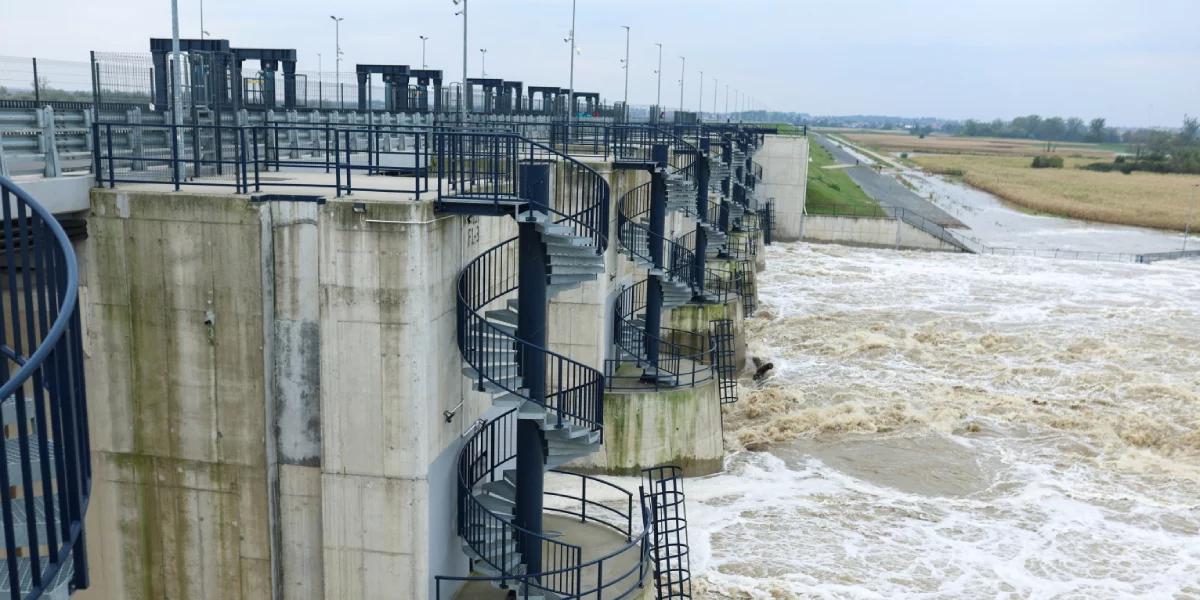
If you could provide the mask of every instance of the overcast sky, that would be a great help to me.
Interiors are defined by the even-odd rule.
[[[656,42],[663,42],[663,104],[679,105],[680,54],[687,57],[684,105],[693,111],[700,101],[699,70],[704,70],[704,109],[713,110],[714,77],[720,80],[716,105],[724,110],[726,82],[771,108],[822,114],[877,114],[987,119],[1028,114],[1105,117],[1114,125],[1178,125],[1185,113],[1200,114],[1200,0],[687,0],[578,0],[576,89],[601,92],[607,99],[620,99],[623,92],[624,25],[632,26],[630,100],[640,105],[655,101]],[[333,71],[334,29],[330,12],[346,17],[342,25],[343,71],[360,62],[420,65],[420,35],[429,35],[427,63],[447,71],[447,80],[461,79],[462,29],[451,0],[419,0],[314,2],[309,0],[206,0],[204,28],[238,46],[297,48],[302,71],[317,71],[317,53],[322,53],[325,70]],[[170,36],[170,3],[166,0],[0,0],[0,55],[86,60],[88,50],[145,51],[149,36]],[[571,7],[570,0],[470,0],[469,76],[480,76],[480,48],[487,48],[487,74],[537,85],[567,85],[569,66],[568,33]],[[196,37],[199,32],[200,0],[180,0],[181,36]]]

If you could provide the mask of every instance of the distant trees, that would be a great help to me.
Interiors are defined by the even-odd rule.
[[[1094,119],[1088,124],[1078,117],[1065,118],[1057,117],[1044,118],[1038,115],[1028,115],[1014,118],[1011,122],[998,119],[988,122],[967,119],[956,132],[963,136],[1033,139],[1045,141],[1056,141],[1079,142],[1091,141],[1103,143],[1120,141],[1120,137],[1115,130],[1107,127],[1105,118]]]
[[[1141,171],[1164,173],[1177,173],[1200,174],[1200,119],[1193,117],[1185,117],[1182,127],[1176,132],[1146,129],[1129,131],[1122,136],[1123,141],[1131,146],[1133,151],[1132,156],[1118,156],[1113,162],[1089,164],[1087,168],[1100,171],[1120,171],[1126,173]]]

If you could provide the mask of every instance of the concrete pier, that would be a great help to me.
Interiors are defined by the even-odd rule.
[[[755,156],[754,160],[763,166],[763,180],[758,184],[757,193],[761,200],[775,198],[775,219],[774,240],[783,242],[800,240],[802,219],[806,196],[809,153],[808,137],[773,135],[768,135],[762,148]]]

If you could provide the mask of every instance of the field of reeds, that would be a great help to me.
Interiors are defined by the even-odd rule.
[[[1031,169],[1031,156],[1004,156],[969,154],[930,155],[910,156],[911,161],[931,172],[959,177],[966,183],[1028,210],[1093,221],[1180,230],[1190,221],[1192,230],[1197,228],[1200,210],[1200,176],[1137,172],[1127,175],[1118,172],[1104,173],[1076,168],[1096,160],[1091,158],[1065,158],[1063,168]]]

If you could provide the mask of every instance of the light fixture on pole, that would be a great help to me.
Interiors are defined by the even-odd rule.
[[[719,79],[714,77],[713,95],[714,93],[713,110],[715,116],[718,112],[718,101]]]
[[[622,26],[626,31],[626,49],[625,58],[623,62],[623,66],[625,73],[623,108],[624,120],[628,122],[628,113],[629,70],[630,44],[630,37],[631,27],[627,26]]]
[[[656,111],[662,112],[661,109],[661,87],[662,65],[662,51],[663,47],[662,43],[655,43],[658,47],[658,67],[655,71],[657,78],[656,109]]]
[[[318,52],[317,54],[318,60],[318,107],[323,109],[323,95],[322,91],[323,85],[323,77],[322,54]]]
[[[487,48],[480,48],[479,50],[481,53],[481,75],[482,79],[487,77],[486,70],[486,58]]]
[[[426,43],[429,38],[423,35],[420,35],[419,38],[421,41],[422,51],[421,55],[422,59],[422,69],[427,69],[426,56]]]
[[[569,107],[567,117],[567,121],[568,141],[569,137],[570,126],[576,109],[574,91],[574,65],[576,50],[576,37],[575,33],[576,15],[576,0],[572,0],[571,25],[568,36],[570,48],[570,57],[569,78],[568,99]]]
[[[686,59],[684,56],[680,56],[681,62],[681,76],[679,81],[680,87],[680,106],[679,111],[683,113],[684,107],[684,88],[685,80],[684,82],[686,63]]]
[[[335,83],[337,94],[338,107],[341,108],[343,104],[342,89],[340,78],[340,65],[342,58],[342,52],[340,48],[340,22],[344,20],[344,17],[339,17],[331,15],[329,16],[335,23]]]
[[[176,147],[182,147],[182,131],[180,127],[182,123],[180,68],[180,49],[178,15],[178,0],[172,0],[171,4],[172,22],[172,72],[171,76],[172,96],[171,110],[172,114],[172,123],[175,127],[174,135]],[[175,160],[172,169],[177,181],[182,179],[182,162]]]
[[[701,69],[699,72],[699,91],[698,112],[698,116],[702,117],[703,113],[703,89],[704,73]]]
[[[465,122],[465,103],[466,81],[468,77],[468,23],[467,0],[451,0],[454,5],[462,4],[462,9],[454,14],[461,14],[463,18],[463,35],[462,58],[462,81],[460,85],[460,96],[458,100],[458,113],[460,122]]]

